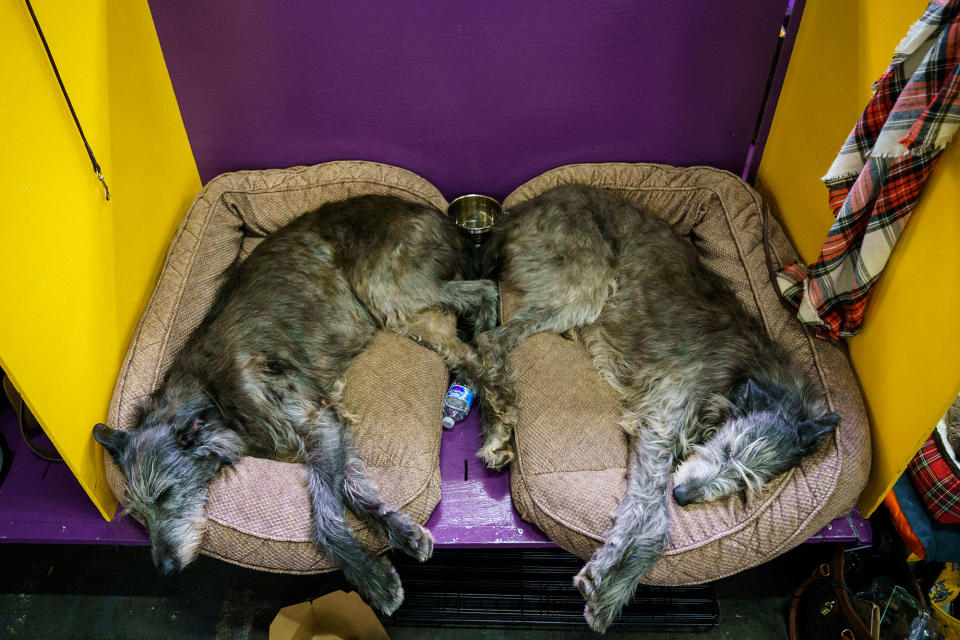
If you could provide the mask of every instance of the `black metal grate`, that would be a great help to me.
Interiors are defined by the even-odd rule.
[[[580,559],[560,549],[526,550],[467,550],[437,550],[427,563],[419,564],[398,557],[394,558],[406,595],[402,607],[385,621],[396,625],[458,627],[490,627],[505,626],[527,628],[585,627],[583,612],[584,602],[571,580],[583,565]],[[616,629],[663,627],[703,630],[718,625],[719,608],[713,586],[708,584],[682,587],[658,587],[641,585],[631,602],[611,628]]]

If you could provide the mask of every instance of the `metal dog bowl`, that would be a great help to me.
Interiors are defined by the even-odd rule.
[[[490,197],[477,194],[467,194],[454,199],[448,206],[447,214],[470,239],[477,245],[481,245],[488,233],[504,213],[502,207],[498,201]]]

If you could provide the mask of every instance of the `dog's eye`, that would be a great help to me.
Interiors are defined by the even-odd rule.
[[[165,489],[158,494],[155,501],[157,505],[161,506],[165,506],[169,501],[172,496],[172,491],[173,487],[171,486]]]

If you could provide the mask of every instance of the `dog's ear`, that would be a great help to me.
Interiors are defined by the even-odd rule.
[[[759,386],[757,382],[753,379],[749,379],[741,387],[737,399],[737,406],[746,412],[756,409],[769,403],[769,394]]]
[[[202,432],[207,425],[199,418],[193,418],[183,422],[180,426],[174,429],[174,437],[177,443],[182,449],[187,450],[195,448],[198,444],[200,440]]]
[[[751,403],[766,397],[768,395],[760,387],[755,380],[749,379],[745,385],[744,396],[745,401]]]
[[[841,419],[840,415],[834,412],[830,412],[815,421],[819,425],[833,429],[840,425]]]
[[[103,446],[111,455],[118,465],[129,438],[129,432],[113,429],[102,423],[97,423],[94,428],[93,433],[95,440]]]
[[[801,447],[805,453],[809,453],[813,451],[819,443],[822,438],[833,431],[840,424],[840,417],[838,414],[831,412],[816,420],[804,421],[798,427],[798,434]]]
[[[232,465],[238,459],[243,446],[240,437],[233,431],[205,421],[200,418],[194,418],[183,425],[175,434],[176,441],[186,455],[199,460],[209,460],[217,470],[224,465]]]

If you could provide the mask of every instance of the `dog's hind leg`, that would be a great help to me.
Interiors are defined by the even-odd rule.
[[[452,372],[477,388],[483,415],[503,414],[500,407],[515,404],[510,401],[513,391],[511,386],[492,372],[476,351],[457,337],[455,327],[438,309],[424,311],[406,324],[395,328],[397,332],[410,338],[439,354]],[[501,466],[509,462],[512,457],[512,451],[508,457],[502,458],[497,466]]]
[[[647,423],[633,440],[627,491],[614,513],[614,524],[604,541],[574,579],[574,583],[586,600],[584,615],[591,628],[599,632],[605,631],[634,593],[641,579],[657,561],[668,541],[667,500],[667,484],[674,462],[672,451],[672,439],[666,424],[652,425]]]
[[[363,462],[356,454],[352,436],[348,427],[344,424],[341,433],[341,444],[345,456],[343,494],[347,507],[372,528],[390,541],[393,546],[421,562],[429,558],[433,550],[433,538],[429,531],[415,522],[405,513],[386,504],[380,499],[376,486],[368,476]]]
[[[562,310],[534,308],[528,308],[521,310],[506,323],[477,337],[477,346],[488,378],[496,382],[498,393],[483,398],[482,431],[483,445],[478,454],[490,468],[500,468],[509,463],[514,457],[513,441],[514,429],[517,422],[518,406],[514,376],[509,363],[512,352],[525,339],[537,333],[548,331],[563,333],[577,328],[578,321],[565,315]]]
[[[343,433],[345,428],[333,409],[328,407],[319,411],[315,420],[307,428],[303,436],[308,466],[308,485],[314,516],[314,531],[318,545],[328,557],[341,565],[347,579],[354,584],[369,603],[388,615],[397,609],[403,601],[403,591],[399,577],[387,559],[371,554],[360,545],[344,518],[344,490],[347,473]]]

